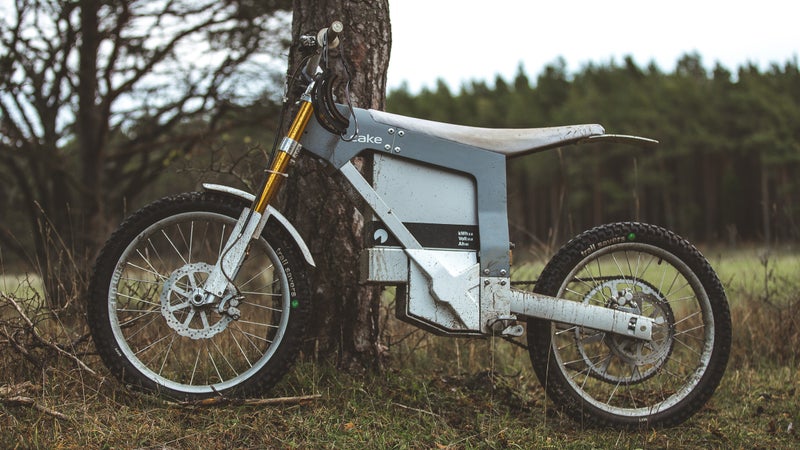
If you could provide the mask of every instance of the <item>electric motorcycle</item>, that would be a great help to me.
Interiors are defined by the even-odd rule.
[[[314,256],[293,224],[271,205],[296,158],[306,154],[328,163],[371,209],[368,232],[372,242],[359,258],[362,282],[396,287],[398,318],[441,335],[516,338],[525,336],[533,368],[552,401],[579,421],[620,427],[667,426],[685,421],[708,401],[723,376],[731,345],[730,313],[724,289],[710,264],[691,243],[658,226],[632,222],[607,224],[582,233],[563,246],[544,268],[532,290],[512,281],[506,185],[506,161],[552,148],[609,141],[650,146],[658,142],[642,137],[607,134],[602,126],[594,124],[524,129],[486,129],[435,122],[335,102],[331,65],[343,25],[339,21],[314,36],[303,36],[300,44],[312,50],[297,76],[302,92],[293,121],[273,155],[259,190],[253,193],[222,185],[204,183],[202,191],[165,197],[131,215],[108,240],[95,263],[87,314],[97,351],[112,373],[133,387],[183,399],[260,395],[280,380],[297,357],[311,310],[310,272],[315,266]],[[353,166],[353,158],[368,155],[373,161],[366,175]]]

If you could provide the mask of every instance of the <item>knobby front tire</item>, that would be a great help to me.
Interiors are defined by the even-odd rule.
[[[703,256],[689,243],[671,232],[655,226],[638,223],[617,223],[598,227],[583,233],[566,244],[546,266],[535,286],[536,293],[643,314],[654,319],[653,341],[646,342],[600,331],[532,318],[528,319],[527,338],[533,368],[551,400],[568,415],[581,423],[628,428],[671,426],[685,421],[708,401],[720,382],[727,364],[731,342],[730,312],[723,288],[716,274]]]
[[[307,267],[293,240],[282,228],[267,225],[260,239],[252,242],[247,258],[233,283],[229,283],[223,298],[211,304],[197,306],[191,301],[213,268],[242,210],[248,205],[240,199],[214,193],[187,193],[161,199],[138,211],[125,221],[106,243],[95,263],[87,308],[89,324],[97,351],[113,375],[132,387],[180,399],[200,399],[221,395],[241,397],[261,394],[278,382],[296,358],[308,322],[310,291]]]

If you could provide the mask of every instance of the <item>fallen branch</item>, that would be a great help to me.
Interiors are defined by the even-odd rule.
[[[0,398],[0,403],[15,405],[19,405],[28,406],[59,419],[62,420],[69,420],[69,417],[57,411],[40,404],[31,398],[23,396],[13,396],[15,397]]]
[[[408,410],[431,415],[435,417],[441,417],[441,416],[431,411],[412,407],[408,406],[395,402],[392,403],[392,404],[401,408]]]
[[[0,297],[14,306],[20,316],[25,322],[34,338],[45,346],[54,350],[58,353],[63,355],[75,362],[79,367],[97,379],[103,379],[94,370],[90,368],[82,361],[73,354],[63,349],[57,345],[46,339],[39,334],[34,324],[21,307],[12,297],[4,293],[0,293]]]
[[[13,334],[10,334],[5,324],[0,331],[0,333],[5,337],[7,342],[21,355],[35,366],[38,367],[43,367],[43,364],[22,345],[14,338]]]
[[[68,420],[69,418],[63,414],[50,408],[48,408],[40,404],[33,399],[24,395],[41,390],[41,388],[28,381],[16,384],[0,386],[0,403],[12,405],[17,405],[28,406],[62,420]]]
[[[41,390],[40,388],[29,381],[24,382],[12,385],[6,385],[0,386],[0,398],[10,397],[22,395],[24,393],[29,393],[32,391],[37,391]]]
[[[255,399],[243,399],[229,398],[221,396],[212,398],[194,401],[171,402],[167,400],[165,403],[170,406],[187,407],[203,407],[226,406],[230,405],[239,406],[258,406],[275,405],[302,404],[319,399],[322,396],[318,394],[316,395]]]

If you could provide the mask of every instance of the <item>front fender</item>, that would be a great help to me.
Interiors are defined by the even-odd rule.
[[[313,257],[307,245],[299,233],[289,220],[278,211],[271,206],[267,206],[265,213],[271,218],[274,218],[277,223],[286,230],[289,235],[293,238],[307,263],[312,267],[316,267]],[[223,185],[208,183],[202,183],[203,188],[209,191],[219,192],[242,198],[249,202],[256,200],[254,195],[245,191],[235,188]]]

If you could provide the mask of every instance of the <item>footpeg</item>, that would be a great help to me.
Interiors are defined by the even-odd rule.
[[[511,337],[521,337],[524,333],[524,327],[521,325],[512,325],[504,329],[501,333],[502,336]]]
[[[515,315],[506,315],[504,316],[500,316],[489,322],[488,325],[495,333],[499,332],[499,335],[506,337],[518,337],[524,334],[524,328],[522,325],[516,324],[517,318]]]

